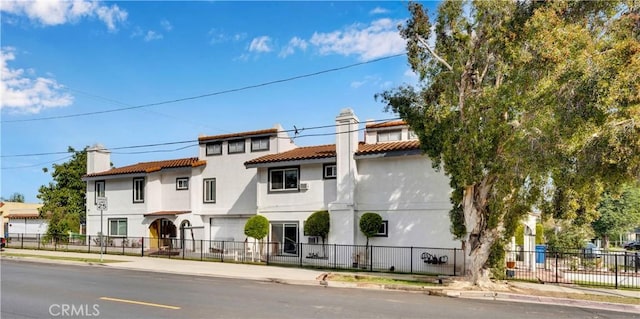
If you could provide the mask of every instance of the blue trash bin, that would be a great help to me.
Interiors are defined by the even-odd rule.
[[[546,245],[536,245],[536,263],[545,263],[545,259]]]

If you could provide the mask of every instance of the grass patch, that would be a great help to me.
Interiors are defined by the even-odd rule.
[[[576,300],[583,300],[601,302],[605,302],[623,304],[627,304],[636,305],[640,304],[640,298],[607,295],[587,294],[566,293],[560,292],[553,292],[545,291],[545,292],[533,290],[527,290],[527,293],[531,295],[551,297],[560,298],[564,298]]]
[[[103,259],[101,262],[100,259],[92,258],[79,258],[75,257],[53,256],[49,256],[30,254],[3,253],[0,253],[0,256],[5,257],[25,257],[45,259],[56,260],[60,260],[80,262],[91,263],[110,263],[123,262],[119,260],[115,260]]]
[[[346,282],[365,283],[387,285],[418,286],[416,287],[431,286],[437,286],[436,284],[428,282],[420,281],[405,280],[373,276],[352,275],[338,274],[331,274],[328,279],[330,280]]]
[[[584,287],[599,288],[610,288],[615,287],[614,284],[603,285],[602,283],[589,281],[584,281],[574,280],[573,283],[580,286]],[[618,288],[616,289],[634,290],[636,290],[634,291],[640,290],[638,287],[624,284],[618,284]]]

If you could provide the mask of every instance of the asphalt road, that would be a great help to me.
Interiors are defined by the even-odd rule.
[[[414,293],[355,289],[324,288],[319,286],[296,286],[254,281],[164,274],[111,269],[98,266],[82,266],[38,263],[23,261],[1,260],[1,302],[0,317],[4,319],[15,318],[238,318],[436,318],[510,319],[583,318],[640,318],[639,315],[557,306],[437,297]]]

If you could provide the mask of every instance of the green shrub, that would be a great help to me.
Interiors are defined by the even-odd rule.
[[[366,244],[368,247],[369,238],[377,234],[382,224],[382,218],[379,214],[371,212],[365,212],[361,217],[359,223],[359,227],[361,231],[367,238]]]
[[[305,222],[304,227],[304,231],[305,235],[310,236],[316,236],[321,237],[322,242],[323,246],[330,230],[330,216],[328,211],[323,210],[321,211],[317,211],[310,215]]]
[[[247,220],[246,225],[245,223],[244,233],[246,236],[261,240],[266,237],[268,233],[269,223],[266,217],[260,215],[256,215]]]

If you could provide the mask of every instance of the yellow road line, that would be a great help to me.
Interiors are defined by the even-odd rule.
[[[156,307],[164,308],[168,309],[177,310],[181,309],[180,307],[167,305],[158,304],[139,301],[123,299],[114,298],[106,297],[101,297],[98,299],[110,301],[127,303],[140,305]]]

